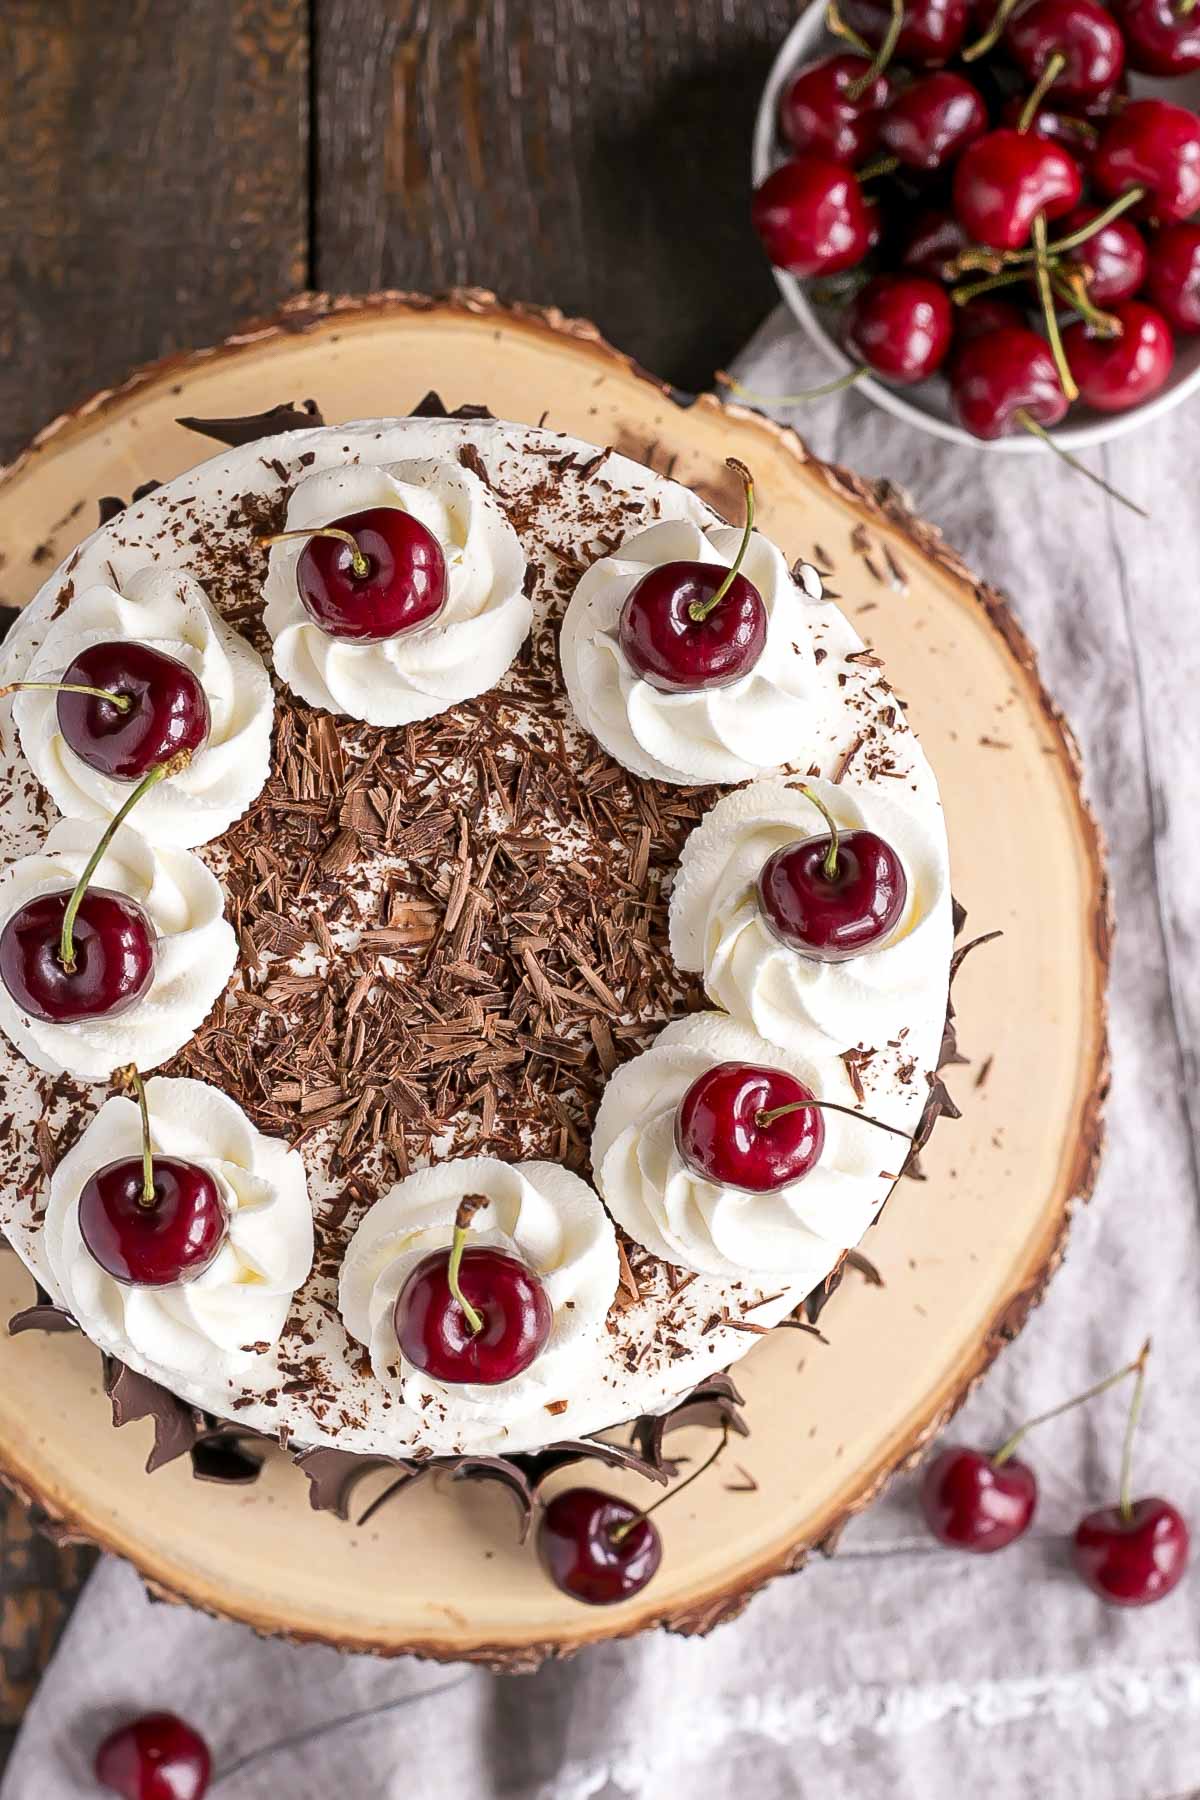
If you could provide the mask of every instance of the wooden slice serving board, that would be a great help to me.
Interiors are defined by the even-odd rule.
[[[851,1274],[823,1317],[831,1346],[782,1330],[762,1340],[738,1367],[753,1435],[734,1454],[757,1488],[731,1492],[717,1471],[661,1516],[666,1555],[658,1578],[638,1600],[591,1612],[558,1595],[514,1536],[512,1503],[499,1489],[433,1478],[356,1528],[310,1510],[304,1478],[278,1455],[253,1489],[227,1489],[194,1482],[185,1461],[147,1478],[148,1424],[111,1430],[95,1351],[79,1337],[0,1337],[0,1473],[59,1527],[130,1558],[156,1590],[269,1631],[356,1649],[474,1658],[514,1668],[656,1624],[697,1632],[734,1613],[766,1578],[801,1565],[942,1425],[1039,1297],[1061,1256],[1072,1205],[1092,1189],[1108,1068],[1103,1003],[1110,923],[1100,841],[1080,792],[1078,758],[1070,733],[1040,685],[1032,653],[1000,597],[980,584],[902,502],[810,457],[794,434],[707,395],[689,407],[606,345],[591,326],[464,292],[437,303],[395,294],[354,301],[307,297],[220,347],[166,360],[53,424],[0,482],[1,596],[18,605],[95,522],[97,498],[180,473],[207,452],[176,415],[230,416],[313,395],[330,421],[405,412],[431,387],[450,405],[484,401],[498,416],[546,424],[619,449],[731,503],[723,459],[735,454],[755,471],[763,528],[785,548],[829,566],[844,608],[882,655],[939,775],[948,816],[955,892],[969,911],[968,935],[1000,928],[1005,936],[966,961],[954,994],[968,1067],[948,1072],[964,1118],[939,1125],[925,1159],[927,1182],[902,1182],[865,1247],[887,1282],[878,1290]],[[28,1302],[32,1286],[14,1256],[0,1257],[0,1315]],[[1035,863],[1053,909],[1029,904],[1028,870]],[[645,1496],[645,1483],[603,1473],[605,1483]],[[712,1442],[698,1433],[677,1440],[686,1455]]]

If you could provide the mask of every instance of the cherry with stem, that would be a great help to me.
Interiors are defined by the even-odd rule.
[[[185,751],[151,769],[142,779],[115,814],[97,843],[75,884],[62,919],[59,949],[59,961],[63,970],[69,975],[75,973],[76,963],[74,937],[74,925],[92,878],[116,834],[129,814],[144,796],[162,781],[182,772],[190,761],[190,753]]]
[[[19,692],[39,691],[75,694],[105,701],[125,715],[131,710],[133,703],[129,696],[93,686],[70,682],[19,680],[0,687],[0,699]]]
[[[847,96],[852,101],[857,101],[869,90],[873,82],[886,70],[892,59],[904,22],[904,0],[891,0],[891,15],[886,32],[866,71],[847,90]]]
[[[722,370],[715,371],[715,381],[735,394],[737,398],[755,406],[772,406],[799,405],[835,394],[850,388],[869,372],[865,363],[836,378],[807,390],[789,394],[764,394],[747,387],[735,377]]]

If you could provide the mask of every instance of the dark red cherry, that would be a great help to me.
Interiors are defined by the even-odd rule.
[[[1142,73],[1166,77],[1185,74],[1200,67],[1200,15],[1194,7],[1186,10],[1178,0],[1114,0],[1114,10],[1124,33],[1129,66]]]
[[[1099,127],[1088,117],[1083,104],[1064,101],[1063,105],[1042,104],[1027,129],[1027,135],[1058,144],[1085,172],[1090,166],[1090,161],[1099,140]],[[1003,107],[1001,116],[1003,125],[1018,128],[1025,109],[1027,96],[1022,94],[1013,97]]]
[[[1200,224],[1181,223],[1167,227],[1152,238],[1149,248],[1149,264],[1146,292],[1174,329],[1184,333],[1200,332]]]
[[[950,1547],[981,1554],[1002,1550],[1023,1534],[1033,1521],[1038,1495],[1037,1480],[1031,1467],[1014,1457],[998,1463],[982,1451],[959,1445],[942,1449],[925,1467],[920,1492],[922,1511],[933,1536]]]
[[[1200,208],[1200,119],[1186,108],[1154,98],[1131,100],[1106,126],[1092,161],[1092,178],[1100,194],[1114,198],[1134,187],[1146,189],[1146,196],[1138,210],[1169,224],[1189,217]]]
[[[971,240],[1002,250],[1018,250],[1028,242],[1035,217],[1041,212],[1050,220],[1069,212],[1080,200],[1082,184],[1078,165],[1059,145],[1003,126],[986,134],[967,147],[956,165],[953,180],[953,200],[957,216]]]
[[[458,1280],[461,1291],[482,1322],[476,1331],[450,1288],[451,1248],[434,1252],[420,1261],[405,1283],[395,1306],[395,1327],[401,1351],[407,1361],[439,1382],[494,1385],[513,1379],[529,1367],[545,1347],[553,1325],[553,1310],[542,1281],[527,1265],[509,1253],[482,1245],[463,1250]]]
[[[951,280],[953,272],[950,266],[970,241],[959,222],[951,212],[938,208],[929,208],[919,214],[901,240],[898,253],[901,267],[937,281]]]
[[[780,124],[782,133],[796,151],[815,153],[839,163],[854,164],[864,161],[878,145],[880,115],[890,96],[890,83],[883,73],[873,78],[861,93],[852,98],[850,90],[867,75],[871,66],[864,57],[850,53],[839,53],[802,67],[785,89],[780,104]]]
[[[1031,84],[1039,83],[1053,58],[1066,59],[1050,83],[1048,91],[1074,97],[1091,97],[1117,84],[1124,68],[1125,50],[1123,36],[1111,13],[1092,0],[1033,0],[1016,10],[1005,28],[1004,41],[1008,51]]]
[[[61,1024],[119,1016],[140,1002],[153,981],[157,954],[157,934],[145,910],[128,895],[102,888],[87,888],[79,907],[73,926],[74,968],[69,972],[59,957],[63,922],[72,890],[38,896],[19,907],[0,932],[0,978],[17,1007],[24,1013],[43,1022]]]
[[[1074,1565],[1082,1580],[1107,1603],[1123,1607],[1146,1606],[1166,1597],[1180,1582],[1188,1564],[1190,1530],[1176,1506],[1161,1497],[1149,1497],[1133,1502],[1126,1513],[1119,1504],[1103,1507],[1086,1515],[1077,1527],[1073,1544]]]
[[[955,344],[961,345],[975,338],[1005,329],[1025,329],[1025,321],[1020,309],[1011,302],[989,293],[977,296],[954,309]]]
[[[884,147],[905,166],[924,172],[933,172],[953,160],[970,142],[984,134],[988,127],[988,114],[978,90],[963,76],[947,71],[936,71],[918,79],[894,98],[880,122],[879,135]]]
[[[197,1730],[169,1711],[147,1714],[115,1730],[100,1745],[93,1760],[96,1782],[124,1800],[202,1800],[209,1787],[212,1766],[209,1749]]]
[[[818,1162],[826,1136],[821,1110],[812,1104],[814,1096],[797,1078],[777,1068],[728,1061],[714,1066],[694,1081],[679,1102],[674,1133],[679,1153],[688,1166],[705,1180],[754,1192],[772,1192],[802,1179]],[[781,1108],[792,1108],[776,1118],[766,1117]]]
[[[125,709],[105,699],[60,690],[56,700],[57,725],[66,743],[84,763],[113,780],[134,781],[181,752],[195,753],[203,747],[210,729],[210,710],[204,690],[196,675],[177,659],[143,643],[128,640],[98,643],[80,652],[61,677],[62,682],[102,689],[129,703]]]
[[[1128,298],[1138,291],[1146,277],[1148,258],[1145,241],[1135,226],[1123,215],[1112,220],[1075,249],[1066,253],[1070,261],[1088,271],[1087,290],[1090,299],[1101,308]],[[1078,207],[1064,219],[1060,229],[1063,237],[1070,236],[1098,217],[1101,209],[1093,204],[1087,203]]]
[[[1063,334],[1063,344],[1069,366],[1079,388],[1080,398],[1095,410],[1113,414],[1141,404],[1160,390],[1169,376],[1174,358],[1174,338],[1163,315],[1141,301],[1129,300],[1107,309],[1123,326],[1120,336],[1104,337],[1084,320],[1075,321]]]
[[[195,1278],[213,1261],[225,1240],[229,1222],[213,1175],[190,1161],[155,1154],[152,1163],[153,1193],[147,1198],[143,1157],[128,1157],[105,1165],[89,1178],[80,1194],[78,1218],[81,1236],[92,1258],[116,1280],[135,1286],[162,1287]]]
[[[662,1544],[654,1522],[628,1503],[594,1488],[574,1487],[555,1495],[543,1509],[538,1529],[539,1554],[551,1579],[561,1591],[589,1605],[609,1605],[630,1598],[646,1587],[661,1565]]]
[[[331,637],[359,642],[380,642],[427,624],[443,610],[447,594],[447,569],[443,548],[431,531],[410,513],[398,507],[378,507],[332,521],[332,529],[350,535],[358,550],[335,536],[313,535],[301,553],[295,569],[299,596],[310,617]]]
[[[1044,428],[1057,423],[1067,411],[1068,403],[1052,355],[1044,339],[1027,327],[1008,327],[964,343],[951,363],[951,387],[956,410],[962,426],[980,439],[991,440],[1022,428],[1022,413]]]
[[[886,274],[874,277],[853,300],[847,326],[847,344],[870,368],[891,381],[908,384],[924,380],[940,366],[950,345],[952,333],[952,305],[944,288],[926,277],[913,274]]]
[[[896,59],[920,67],[933,67],[946,63],[955,55],[964,37],[968,20],[968,0],[905,0],[903,23],[895,48]],[[842,14],[847,24],[875,49],[882,44],[892,20],[891,0],[844,0]]]
[[[829,833],[812,836],[774,852],[763,865],[757,880],[758,905],[770,930],[785,945],[816,961],[841,962],[873,950],[887,938],[902,916],[907,897],[907,879],[896,851],[874,832],[858,829],[838,832],[833,875],[829,875],[831,840]]]
[[[869,204],[854,173],[832,158],[806,153],[779,166],[758,188],[752,201],[752,220],[772,264],[801,278],[834,273],[861,262],[880,235],[876,208]]]

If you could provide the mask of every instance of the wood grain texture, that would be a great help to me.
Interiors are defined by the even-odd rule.
[[[59,1546],[37,1531],[32,1515],[12,1496],[0,1495],[0,1684],[0,1765],[5,1751],[4,1732],[17,1724],[39,1679],[80,1585],[96,1559],[92,1550],[77,1546]]]
[[[307,275],[307,0],[206,0],[201,10],[184,0],[6,0],[0,14],[0,361],[0,460],[64,407],[164,349],[212,339],[304,283]]]
[[[483,284],[505,298],[550,303],[594,319],[608,337],[657,373],[692,390],[709,386],[714,368],[742,343],[773,302],[774,286],[749,224],[749,145],[754,111],[773,53],[796,15],[795,0],[395,0],[322,0],[316,11],[315,82],[317,105],[316,284],[336,292],[390,286],[438,291],[459,283]]]

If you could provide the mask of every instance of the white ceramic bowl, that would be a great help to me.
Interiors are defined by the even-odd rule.
[[[823,0],[814,0],[786,38],[775,61],[758,110],[753,145],[752,170],[755,187],[790,153],[777,127],[779,101],[786,83],[801,65],[842,46],[825,29]],[[1200,335],[1178,337],[1175,365],[1166,385],[1153,399],[1123,414],[1109,415],[1076,406],[1067,422],[1050,433],[1060,448],[1075,451],[1121,436],[1165,413],[1200,388]],[[917,386],[899,388],[867,375],[856,382],[856,391],[904,421],[950,441],[1012,454],[1045,450],[1035,437],[1025,432],[990,441],[977,439],[955,422],[947,381],[938,375]],[[832,334],[838,317],[835,309],[813,305],[801,280],[776,268],[775,279],[790,310],[840,373],[856,367]],[[1154,93],[1200,111],[1200,74],[1168,82],[1155,82],[1135,76],[1131,84],[1133,93]]]

